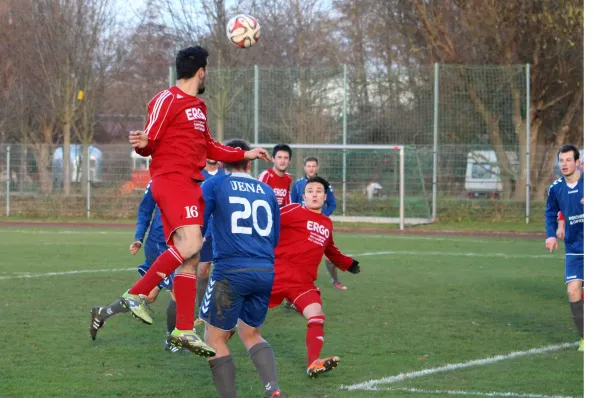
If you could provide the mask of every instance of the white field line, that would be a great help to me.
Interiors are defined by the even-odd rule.
[[[385,387],[381,388],[373,387],[364,390],[373,391],[400,391],[414,393],[420,393],[432,395],[436,394],[441,395],[470,396],[500,397],[527,398],[575,398],[571,396],[555,395],[530,394],[528,393],[502,392],[485,392],[471,391],[451,390],[447,391],[437,390],[430,390],[411,388],[404,387],[394,388]]]
[[[486,365],[501,361],[551,352],[577,346],[579,343],[566,343],[558,345],[552,345],[540,348],[533,349],[525,351],[517,351],[502,355],[498,355],[491,357],[469,361],[464,363],[448,364],[444,366],[405,373],[401,373],[395,376],[372,380],[347,386],[345,385],[340,386],[341,389],[345,389],[350,391],[359,390],[367,390],[379,385],[394,383],[409,379],[440,373],[448,372],[472,367]]]
[[[513,255],[501,253],[471,253],[449,252],[437,252],[415,251],[387,251],[385,252],[370,252],[355,254],[356,257],[392,255],[413,255],[448,256],[486,257],[515,258],[556,258],[556,256],[548,255],[530,255],[526,254],[518,255]],[[17,279],[34,278],[50,276],[72,275],[92,273],[121,272],[135,270],[138,268],[115,268],[113,269],[97,269],[83,270],[63,271],[43,273],[19,273],[19,275],[14,275],[15,273],[9,276],[0,276],[0,280]]]
[[[39,273],[21,273],[18,275],[0,276],[0,280],[21,279],[35,278],[53,276],[75,275],[79,274],[96,273],[104,273],[117,272],[134,271],[138,268],[115,268],[113,269],[101,269],[79,270],[57,272]]]
[[[463,237],[429,236],[414,235],[372,234],[356,234],[342,233],[363,239],[384,239],[407,240],[439,241],[454,242],[483,243],[490,243],[493,239],[494,243],[509,244],[522,243],[520,242],[531,243],[528,241],[520,240],[517,234],[514,238],[500,237],[491,237],[487,239],[474,239],[467,236]],[[45,234],[92,235],[132,235],[133,227],[131,230],[127,229],[102,230],[98,231],[90,230],[61,230],[57,231],[28,229],[17,229],[9,228],[0,229],[0,233],[5,233],[10,234],[14,233],[29,234]]]
[[[488,253],[484,252],[480,253],[468,252],[450,252],[442,251],[438,252],[430,251],[413,251],[402,250],[398,251],[390,251],[372,252],[357,254],[355,256],[371,256],[394,255],[407,255],[430,256],[440,256],[444,257],[448,256],[469,257],[505,258],[507,259],[518,258],[549,259],[556,259],[560,258],[559,255],[545,254],[519,254],[497,253]]]

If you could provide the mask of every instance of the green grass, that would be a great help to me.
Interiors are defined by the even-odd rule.
[[[341,274],[349,290],[341,293],[330,286],[323,266],[319,278],[326,316],[326,340],[323,355],[340,355],[342,362],[337,370],[312,381],[305,376],[305,319],[280,307],[270,311],[262,333],[275,349],[281,386],[289,397],[426,397],[430,394],[401,391],[345,391],[338,387],[398,374],[577,340],[562,281],[563,265],[562,255],[545,253],[537,240],[367,235],[369,234],[336,234],[336,241],[341,250],[358,255],[363,271],[358,275]],[[206,360],[189,355],[174,355],[163,351],[166,294],[161,294],[154,305],[155,325],[144,326],[127,315],[111,318],[93,343],[88,335],[90,307],[110,303],[138,278],[135,271],[85,273],[17,279],[18,275],[80,270],[123,269],[135,267],[143,260],[127,253],[133,230],[31,228],[0,228],[0,286],[6,299],[0,309],[0,341],[4,342],[0,355],[0,377],[3,397],[159,397],[216,396]],[[457,390],[583,396],[583,356],[572,348],[383,385],[380,388],[414,388],[424,390]],[[238,338],[233,338],[231,346],[237,367],[237,384],[240,397],[263,397],[262,386]]]

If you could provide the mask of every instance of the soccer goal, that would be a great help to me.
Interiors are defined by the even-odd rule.
[[[402,231],[406,225],[426,224],[431,222],[431,194],[427,188],[431,185],[430,169],[424,169],[423,164],[429,163],[425,159],[421,159],[416,149],[399,145],[347,145],[325,144],[289,144],[293,151],[293,157],[288,171],[295,180],[304,176],[303,162],[306,157],[313,156],[317,158],[319,163],[319,174],[329,181],[336,197],[337,207],[331,218],[335,221],[346,222],[379,223],[397,224]],[[253,162],[255,176],[265,169],[272,166],[262,162]],[[272,150],[275,144],[263,144],[251,145]]]

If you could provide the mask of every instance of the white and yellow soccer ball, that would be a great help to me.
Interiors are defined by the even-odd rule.
[[[227,37],[231,43],[241,48],[248,48],[254,45],[260,39],[260,31],[261,29],[257,19],[251,16],[243,14],[240,14],[233,17],[228,21],[226,29]]]

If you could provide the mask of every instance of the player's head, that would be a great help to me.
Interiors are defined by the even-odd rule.
[[[564,177],[569,177],[575,173],[580,165],[580,154],[578,149],[574,145],[568,144],[560,147],[558,153],[558,158],[559,166]]]
[[[275,169],[281,172],[285,172],[289,166],[292,156],[292,149],[288,145],[284,144],[278,144],[273,148],[272,155],[273,161]]]
[[[304,171],[306,176],[308,177],[312,177],[317,175],[319,169],[319,165],[318,160],[317,158],[313,156],[309,156],[304,159]]]
[[[208,51],[200,46],[193,46],[180,50],[177,55],[176,60],[176,72],[178,80],[182,79],[186,80],[193,79],[197,80],[198,87],[197,90],[198,94],[202,94],[205,90],[206,70],[208,62]]]
[[[217,165],[217,161],[210,159],[207,158],[206,161],[207,164],[213,166]]]
[[[320,211],[322,208],[326,199],[326,194],[329,188],[329,184],[324,178],[317,176],[313,176],[308,178],[305,187],[303,197],[306,207],[310,210],[316,211]]]
[[[250,160],[241,160],[238,162],[233,162],[229,163],[223,162],[223,166],[227,171],[232,172],[238,171],[242,173],[248,173],[250,170]],[[239,138],[235,138],[235,139],[225,142],[225,146],[233,148],[239,148],[245,151],[250,151],[250,146],[247,142]]]

